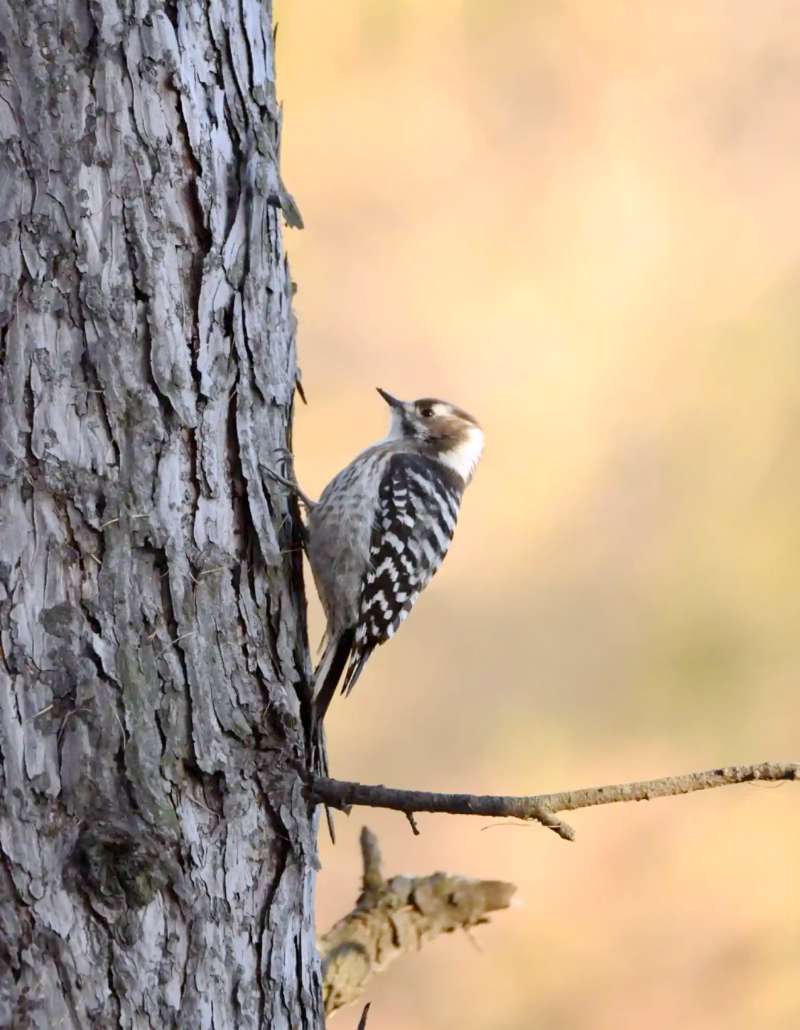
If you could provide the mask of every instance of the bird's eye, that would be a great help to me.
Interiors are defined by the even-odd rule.
[[[424,418],[431,418],[434,414],[434,409],[431,407],[425,407],[420,410],[420,416]]]

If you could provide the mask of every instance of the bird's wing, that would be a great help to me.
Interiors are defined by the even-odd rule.
[[[379,485],[379,503],[370,543],[370,566],[363,581],[358,625],[356,629],[351,660],[342,690],[349,693],[373,649],[392,637],[446,556],[454,533],[463,493],[463,481],[444,465],[420,455],[400,452],[392,457]]]

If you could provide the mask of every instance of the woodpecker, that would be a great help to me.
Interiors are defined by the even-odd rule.
[[[391,638],[408,615],[417,598],[440,567],[451,544],[465,487],[470,483],[483,452],[484,435],[475,417],[446,401],[430,398],[405,403],[381,389],[377,390],[392,410],[389,436],[364,450],[328,484],[317,503],[309,505],[307,552],[327,620],[325,648],[312,682],[312,714],[319,731],[325,714],[340,681],[345,695],[353,689],[374,649]]]

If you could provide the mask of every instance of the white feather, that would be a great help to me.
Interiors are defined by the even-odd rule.
[[[478,426],[471,426],[463,439],[452,449],[440,452],[439,461],[453,469],[468,485],[482,456],[484,445],[484,434]]]

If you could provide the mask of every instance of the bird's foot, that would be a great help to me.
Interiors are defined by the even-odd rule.
[[[287,448],[277,448],[273,453],[281,455],[288,469],[288,475],[284,476],[271,467],[263,464],[261,469],[275,481],[286,487],[294,493],[309,513],[318,503],[310,499],[299,486],[294,470],[294,457]]]

